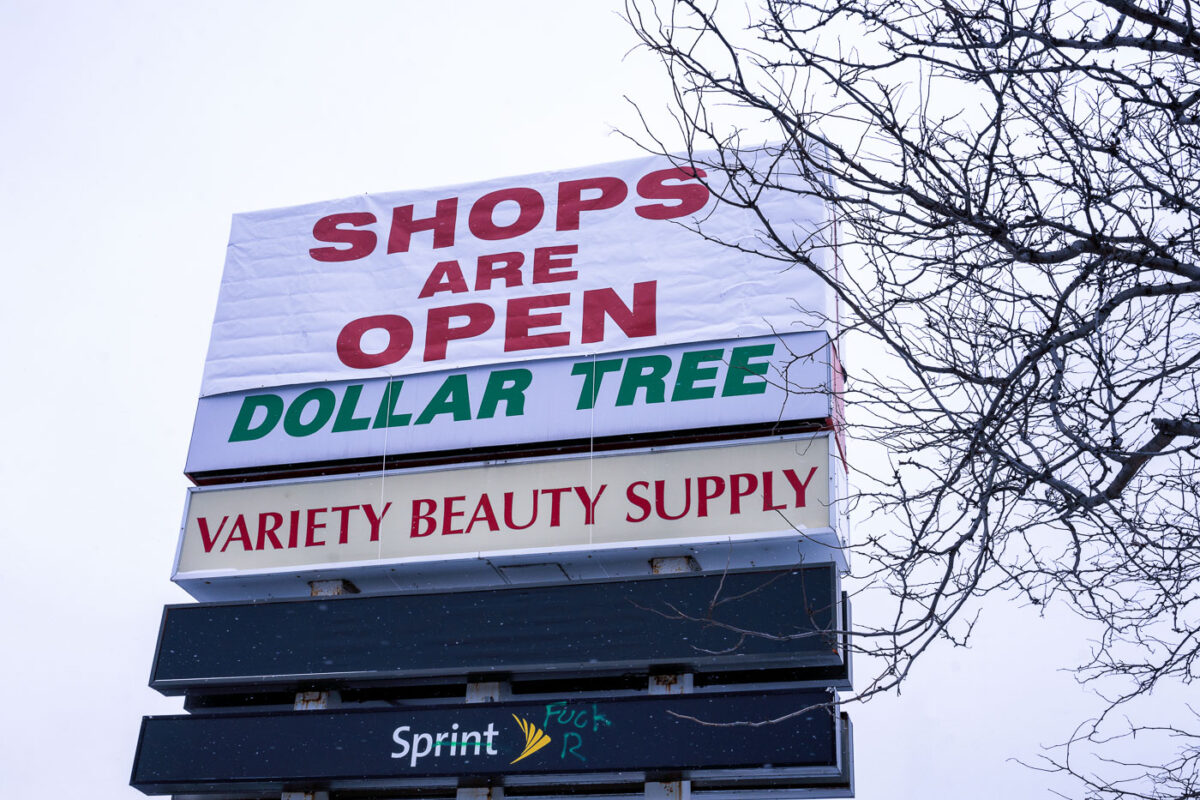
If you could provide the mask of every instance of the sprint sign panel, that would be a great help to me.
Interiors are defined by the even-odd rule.
[[[840,726],[832,695],[819,689],[744,693],[715,693],[650,697],[548,699],[535,702],[483,703],[405,708],[147,717],[143,721],[131,784],[147,794],[210,792],[274,792],[301,787],[344,789],[401,788],[423,779],[425,786],[453,785],[460,776],[494,780],[507,777],[602,774],[671,771],[715,777],[723,772],[769,779],[773,769],[790,768],[811,779],[827,779],[842,774]],[[783,712],[795,712],[774,724],[755,727],[729,724],[739,721],[773,719]]]

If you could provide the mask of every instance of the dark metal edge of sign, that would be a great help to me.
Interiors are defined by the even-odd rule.
[[[186,472],[187,476],[197,487],[302,478],[332,476],[406,468],[448,465],[505,458],[524,458],[618,451],[629,449],[670,445],[686,445],[767,436],[828,431],[833,429],[832,418],[789,420],[694,429],[657,431],[645,434],[624,434],[590,439],[584,438],[428,452],[390,454],[359,458],[280,464],[230,469]]]
[[[720,688],[734,689],[741,685],[757,684],[762,685],[786,685],[791,688],[826,688],[846,691],[853,689],[853,652],[851,647],[852,611],[848,592],[841,591],[840,618],[841,630],[837,633],[842,660],[836,666],[807,666],[789,670],[752,667],[745,670],[731,669],[693,672],[694,684],[698,690],[705,688],[716,690]]]
[[[696,772],[690,776],[692,796],[715,799],[723,797],[740,800],[776,800],[781,794],[785,797],[808,796],[824,798],[855,797],[855,776],[853,752],[853,726],[847,713],[839,712],[839,727],[840,759],[838,774],[824,778],[816,776],[790,775],[788,770],[765,770],[759,775],[728,775],[713,770],[712,774]],[[506,794],[506,800],[517,800],[510,797]]]
[[[608,660],[545,656],[540,661],[522,661],[509,654],[476,653],[476,662],[459,661],[424,667],[398,667],[345,670],[309,671],[281,669],[278,659],[270,663],[271,670],[241,674],[212,674],[219,671],[196,652],[188,652],[176,641],[168,651],[168,630],[173,612],[194,618],[207,612],[236,611],[238,616],[265,615],[329,607],[330,603],[359,605],[334,607],[340,609],[379,607],[387,603],[436,603],[440,599],[457,601],[463,607],[502,595],[520,599],[538,593],[563,599],[581,590],[611,588],[615,593],[635,587],[654,591],[672,581],[692,581],[698,589],[732,578],[762,580],[765,587],[778,578],[801,572],[829,582],[833,624],[847,620],[847,608],[837,609],[839,598],[845,603],[834,564],[824,564],[780,570],[741,570],[722,575],[669,575],[627,580],[584,581],[547,587],[510,587],[475,590],[297,599],[250,603],[175,604],[164,607],[149,685],[166,696],[190,693],[226,694],[318,688],[379,687],[409,683],[453,683],[482,677],[505,680],[610,675],[670,666],[674,670],[715,676],[729,672],[732,682],[746,681],[748,671],[766,669],[810,669],[811,679],[841,686],[849,681],[848,651],[845,636],[828,631],[838,642],[830,651],[776,648],[756,654],[745,650],[710,654],[678,647],[673,653],[632,658],[616,655],[620,642],[612,642],[614,656]],[[268,649],[280,642],[254,641],[245,629],[228,632],[231,647]],[[176,675],[168,677],[163,659],[170,659]],[[330,648],[339,646],[331,632]],[[814,626],[811,634],[821,636],[821,629]],[[504,661],[487,663],[488,656]],[[304,658],[296,656],[297,667]]]
[[[604,584],[647,583],[704,579],[718,579],[722,576],[769,575],[807,570],[837,569],[834,560],[817,563],[799,563],[785,567],[731,569],[723,572],[691,572],[647,574],[636,577],[614,577],[592,578],[549,584],[515,584],[482,587],[464,586],[441,588],[423,588],[418,590],[383,594],[350,594],[322,596],[291,597],[261,600],[220,600],[214,601],[171,603],[163,606],[164,612],[179,609],[274,606],[336,602],[350,602],[370,597],[397,597],[412,598],[449,595],[487,594],[498,591],[519,591]]]

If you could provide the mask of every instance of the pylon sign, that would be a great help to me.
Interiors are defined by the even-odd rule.
[[[504,787],[516,794],[643,794],[644,782],[690,781],[693,793],[750,800],[853,795],[851,732],[836,692],[850,685],[849,609],[838,582],[845,536],[845,448],[835,429],[842,416],[830,219],[810,193],[789,191],[810,178],[767,148],[741,155],[770,163],[774,179],[759,200],[781,223],[777,235],[809,245],[806,268],[789,270],[761,252],[757,217],[717,199],[730,187],[683,157],[659,157],[438,189],[372,195],[235,216],[185,471],[192,478],[172,578],[201,603],[165,609],[150,685],[164,694],[183,694],[188,715],[144,717],[130,784],[146,793],[254,797],[330,790],[429,799],[466,787]],[[334,590],[355,596],[295,599]],[[727,249],[694,234],[701,225]]]

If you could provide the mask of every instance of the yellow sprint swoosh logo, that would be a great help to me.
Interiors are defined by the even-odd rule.
[[[514,764],[539,750],[551,742],[551,738],[546,733],[530,723],[519,717],[512,715],[520,727],[525,737],[525,747],[519,756],[509,764]]]

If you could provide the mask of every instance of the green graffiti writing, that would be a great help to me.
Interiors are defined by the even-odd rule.
[[[596,703],[571,705],[563,700],[546,705],[543,727],[548,732],[555,726],[569,730],[559,732],[562,743],[560,758],[565,760],[569,755],[586,763],[586,757],[581,750],[585,743],[585,734],[595,734],[614,724],[599,708]]]

